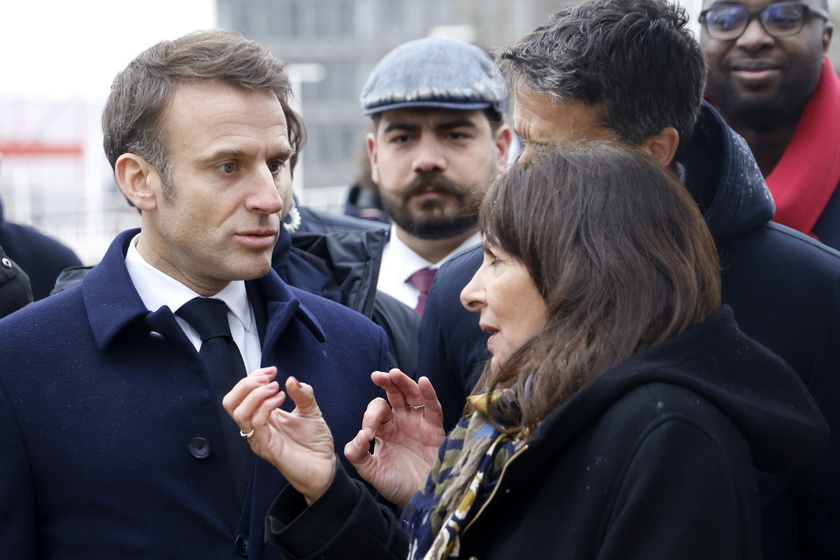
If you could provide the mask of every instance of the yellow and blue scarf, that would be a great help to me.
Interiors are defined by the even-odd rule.
[[[411,534],[409,560],[429,560],[454,559],[459,557],[461,535],[493,490],[506,463],[524,443],[524,439],[500,432],[487,420],[485,395],[469,397],[475,411],[469,416],[462,419],[450,433],[443,445],[424,488],[414,497],[401,518]],[[497,395],[494,399],[497,414],[500,408],[507,425],[519,413],[511,393],[505,392]]]

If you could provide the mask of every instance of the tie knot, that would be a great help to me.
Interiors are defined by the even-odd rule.
[[[177,314],[189,323],[199,335],[203,343],[210,338],[221,337],[231,337],[231,333],[228,318],[228,307],[222,300],[211,298],[198,297],[191,300],[178,309]]]
[[[425,268],[414,272],[409,278],[412,283],[419,291],[418,299],[415,310],[418,314],[423,314],[426,300],[428,296],[432,282],[437,271],[437,269]]]
[[[438,269],[425,268],[417,271],[410,276],[409,279],[416,288],[422,293],[428,294],[431,285],[434,277]]]

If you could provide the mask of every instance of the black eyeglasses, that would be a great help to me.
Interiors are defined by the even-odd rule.
[[[714,6],[701,12],[699,20],[711,38],[722,40],[735,40],[742,36],[751,21],[757,18],[765,32],[769,35],[775,37],[784,37],[798,34],[803,28],[806,14],[810,12],[824,20],[828,20],[828,13],[820,8],[796,2],[779,2],[755,9],[750,9],[742,5],[724,4]]]

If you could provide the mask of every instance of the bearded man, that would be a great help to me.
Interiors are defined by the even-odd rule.
[[[426,38],[402,44],[377,63],[364,88],[360,100],[365,113],[373,118],[374,129],[367,138],[372,180],[378,187],[384,209],[392,221],[391,235],[383,256],[377,288],[422,313],[429,286],[438,267],[454,254],[479,243],[477,220],[478,203],[490,180],[505,169],[512,136],[510,128],[503,123],[505,96],[504,82],[495,69],[491,57],[480,48],[458,40],[445,38]]]

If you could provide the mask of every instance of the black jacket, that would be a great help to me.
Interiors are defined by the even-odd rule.
[[[33,300],[29,279],[25,272],[14,262],[5,253],[2,246],[0,246],[0,318],[5,316],[25,306]]]
[[[762,503],[765,559],[840,559],[840,423],[840,254],[789,228],[770,222],[775,210],[770,194],[746,142],[726,125],[714,109],[704,104],[697,126],[680,159],[686,185],[699,205],[718,247],[722,265],[723,302],[732,308],[741,330],[782,357],[793,368],[811,392],[833,433],[822,459],[811,466],[782,474],[759,473]],[[418,375],[430,376],[444,407],[447,428],[455,424],[485,358],[487,335],[478,329],[478,314],[468,312],[460,304],[459,293],[481,264],[481,250],[473,250],[446,262],[436,275],[421,323]]]
[[[283,230],[273,253],[273,267],[284,280],[291,285],[340,303],[370,318],[384,329],[389,341],[389,356],[391,364],[411,376],[416,371],[419,324],[421,320],[414,310],[392,297],[376,289],[383,250],[388,240],[389,230],[381,224],[301,207],[301,226],[292,236]]]
[[[73,251],[58,241],[41,233],[32,227],[8,222],[3,219],[3,206],[0,200],[0,243],[4,248],[9,257],[19,265],[29,276],[34,299],[39,300],[48,296],[61,272],[66,268],[81,265],[81,261]]]
[[[738,331],[729,308],[724,308],[701,325],[633,357],[594,380],[542,422],[527,443],[507,464],[493,493],[462,533],[460,557],[488,559],[539,558],[623,559],[760,559],[760,508],[753,463],[767,469],[787,469],[808,464],[818,457],[827,439],[827,429],[808,391],[783,361]],[[342,473],[325,496],[303,510],[294,491],[286,488],[268,514],[267,537],[293,558],[406,558],[410,538],[405,533],[421,522],[426,509],[412,510],[422,499],[418,494],[408,507],[401,526],[363,490]],[[459,442],[450,450],[446,441],[440,453],[459,453]]]

